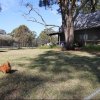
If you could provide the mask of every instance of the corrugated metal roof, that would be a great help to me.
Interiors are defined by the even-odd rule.
[[[74,23],[74,27],[76,31],[79,30],[89,29],[93,28],[97,28],[98,27],[99,29],[100,25],[100,11],[97,11],[97,12],[86,14],[82,14],[80,13],[76,19]],[[48,34],[49,35],[53,35],[62,33],[62,30],[61,27],[59,32],[56,32]]]
[[[75,27],[75,30],[85,29],[89,28],[98,27],[100,26],[100,11],[97,11],[97,12],[86,14],[79,14],[74,23]]]

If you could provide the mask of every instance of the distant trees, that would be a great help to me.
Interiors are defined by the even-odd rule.
[[[11,36],[7,34],[6,35],[6,31],[1,29],[0,30],[0,47],[5,46],[12,46],[13,44],[13,40]]]
[[[20,25],[19,27],[13,30],[10,34],[13,38],[16,43],[17,43],[19,48],[22,47],[26,47],[27,46],[28,47],[33,46],[33,43],[36,36],[35,32],[32,32],[31,29],[30,31],[28,27],[24,25]]]
[[[47,34],[54,32],[54,30],[50,29],[44,29],[40,34],[38,38],[38,45],[43,45],[49,43],[56,44],[58,40],[57,41],[57,36],[53,36],[51,37]]]
[[[0,34],[0,47],[5,46],[12,46],[13,44],[13,40],[11,36],[4,34]]]

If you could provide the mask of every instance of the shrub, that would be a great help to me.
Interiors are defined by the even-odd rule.
[[[92,51],[100,51],[100,45],[87,45],[82,48],[83,50]]]
[[[54,49],[61,48],[61,47],[57,45],[53,45],[47,46],[49,45],[42,45],[44,46],[40,46],[37,48],[44,49]]]

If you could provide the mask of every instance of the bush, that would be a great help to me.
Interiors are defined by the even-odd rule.
[[[92,51],[100,51],[100,45],[87,45],[82,48],[83,50]]]
[[[57,45],[52,45],[50,46],[46,45],[42,45],[44,46],[40,46],[37,48],[44,49],[54,49],[61,48],[61,47]]]

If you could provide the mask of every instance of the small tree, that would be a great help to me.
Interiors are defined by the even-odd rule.
[[[44,29],[40,34],[38,38],[39,44],[43,45],[51,42],[53,44],[57,43],[57,37],[56,36],[50,37],[48,34],[52,32],[54,32],[54,30],[50,29]]]

